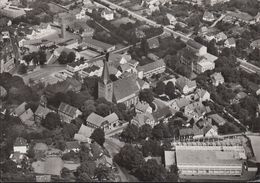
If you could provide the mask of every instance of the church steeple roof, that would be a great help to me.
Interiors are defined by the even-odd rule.
[[[104,84],[106,84],[113,81],[110,80],[110,78],[107,62],[108,62],[108,58],[106,55],[106,59],[103,60],[104,65],[102,74],[101,79]]]

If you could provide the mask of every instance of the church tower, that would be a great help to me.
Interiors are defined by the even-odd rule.
[[[111,81],[108,69],[108,67],[107,63],[108,59],[106,59],[102,62],[104,62],[104,65],[102,74],[101,79],[98,83],[98,98],[104,97],[107,101],[112,102],[113,94],[113,82]]]

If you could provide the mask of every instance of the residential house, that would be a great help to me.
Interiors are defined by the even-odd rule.
[[[254,49],[259,49],[260,51],[260,39],[253,41],[250,45],[251,48]]]
[[[171,102],[170,107],[177,111],[179,111],[183,109],[188,105],[189,105],[190,101],[185,98],[176,98],[178,99],[174,99],[172,103]]]
[[[173,78],[166,80],[163,81],[166,86],[168,83],[168,82],[172,82],[175,87],[176,83],[176,78],[174,76]]]
[[[151,113],[147,113],[148,112],[144,113],[137,113],[136,116],[135,115],[131,121],[131,123],[135,124],[135,125],[140,127],[146,124],[148,124],[153,127],[155,125],[155,121],[153,115]]]
[[[141,79],[137,78],[137,82],[139,90],[149,89],[150,88],[150,84],[147,82]]]
[[[207,91],[203,89],[198,89],[194,92],[193,99],[195,100],[202,101],[200,102],[205,101],[211,100],[210,99],[210,93]]]
[[[13,146],[13,152],[19,152],[24,154],[27,153],[28,147],[28,145],[27,140],[21,137],[20,137],[16,138],[16,139]]]
[[[170,25],[175,25],[177,23],[177,19],[171,14],[167,13],[166,16],[168,19],[170,23]]]
[[[28,103],[24,102],[21,104],[16,108],[15,109],[11,114],[12,115],[18,117],[23,114],[26,110],[26,106],[27,104]]]
[[[205,106],[201,103],[203,102],[194,102],[188,105],[184,108],[184,114],[190,118],[192,118],[196,121],[195,122],[204,117],[205,114],[210,112],[211,111],[209,107],[207,106]]]
[[[215,37],[216,42],[225,41],[227,39],[227,35],[223,32],[219,32],[221,33],[218,33]]]
[[[214,15],[213,14],[213,13],[206,11],[205,11],[203,15],[203,18],[202,19],[207,22],[213,22],[215,19]]]
[[[117,127],[119,124],[119,118],[116,113],[111,113],[111,114],[107,116],[104,118],[108,123],[108,128],[111,129]]]
[[[79,34],[83,37],[93,37],[94,33],[95,30],[87,25],[84,21],[77,21],[75,22],[71,24],[70,24],[69,28],[71,31],[72,29],[74,33]]]
[[[32,33],[27,35],[26,38],[30,39],[28,40],[39,39],[43,39],[45,37],[55,34],[57,34],[57,30],[51,27],[51,25],[46,23],[41,23],[38,27],[38,25],[32,27]]]
[[[204,72],[208,70],[213,70],[215,67],[215,62],[217,59],[217,57],[211,54],[207,53],[207,48],[204,46],[194,41],[190,41],[190,39],[187,43],[187,44],[186,48],[182,49],[179,53],[181,63],[191,67],[192,71],[193,71],[199,74]]]
[[[101,17],[102,17],[107,20],[109,21],[114,19],[114,12],[108,9],[104,9],[101,13]]]
[[[159,47],[160,45],[158,38],[153,38],[155,39],[151,39],[147,40],[148,45],[149,49],[154,49]]]
[[[189,80],[189,79],[185,77],[181,77],[177,79],[176,82],[176,86],[182,93],[186,95],[187,94],[193,92],[196,88],[197,86],[196,81]]]
[[[63,160],[59,157],[51,156],[53,157],[48,157],[43,161],[37,161],[32,163],[32,166],[34,173],[39,174],[48,175],[59,176],[61,175],[61,171],[64,166]]]
[[[82,114],[82,112],[76,108],[67,104],[66,104],[62,102],[59,107],[58,110],[58,114],[59,114],[62,121],[68,123],[69,123],[74,119],[78,117],[78,116]]]
[[[72,152],[70,151],[78,152],[80,149],[80,145],[78,141],[70,141],[68,142],[65,143],[66,148],[65,146],[65,152]]]
[[[106,119],[99,115],[93,112],[88,116],[88,117],[86,121],[86,124],[91,127],[94,128],[102,128],[104,129],[108,127],[108,123]]]
[[[232,37],[233,38],[229,38],[224,42],[224,46],[228,48],[236,47],[236,40]]]
[[[80,165],[80,163],[79,162],[69,161],[64,161],[64,168],[67,168],[69,171],[74,173],[74,171],[75,173],[77,169]]]
[[[46,117],[48,113],[53,112],[53,111],[45,106],[41,105],[40,104],[34,114],[34,119],[36,123],[40,124],[43,119],[45,119],[45,117]]]
[[[29,158],[24,154],[19,152],[15,152],[11,154],[9,158],[11,160],[17,164],[17,168],[22,168],[22,165],[21,164],[23,160],[27,160]]]
[[[226,120],[224,118],[217,114],[212,114],[207,117],[211,119],[212,119],[212,124],[219,126],[223,126],[226,122]]]
[[[139,113],[150,113],[151,114],[152,113],[152,109],[148,103],[144,102],[138,102],[136,106],[135,107],[136,112]]]
[[[215,73],[210,76],[212,80],[212,82],[214,86],[218,86],[219,84],[223,84],[224,82],[224,78],[221,73],[215,72],[217,73]]]
[[[7,93],[6,89],[2,86],[0,84],[0,98],[4,98],[7,94]]]
[[[219,4],[224,3],[229,1],[231,0],[206,0],[204,1],[205,5],[209,5],[212,6],[216,4]]]
[[[77,134],[74,135],[74,139],[82,142],[86,142],[90,141],[89,139],[94,130],[94,128],[87,126],[83,124],[82,124]]]
[[[238,93],[237,93],[233,100],[232,99],[231,103],[239,103],[240,101],[248,96],[248,94],[242,91]]]
[[[166,68],[166,65],[163,59],[159,59],[158,61],[155,61],[142,66],[137,66],[138,77],[141,79],[145,78],[149,78],[153,76],[152,75],[160,74],[164,72],[165,72]]]
[[[19,116],[20,119],[22,123],[28,126],[32,126],[34,123],[34,114],[30,108],[28,109],[23,113]]]
[[[36,178],[36,182],[51,182],[51,175],[36,175],[35,178]]]
[[[226,16],[224,17],[222,21],[232,23],[240,22],[241,23],[251,24],[255,24],[255,22],[254,17],[253,17],[247,13],[238,11],[236,12],[231,11],[227,11]]]
[[[13,6],[9,4],[1,8],[0,9],[0,14],[7,17],[12,19],[20,17],[27,15],[26,14],[25,10],[22,8],[20,8],[16,6]]]

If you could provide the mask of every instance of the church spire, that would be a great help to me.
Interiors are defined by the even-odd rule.
[[[108,57],[106,54],[106,57],[103,61],[104,65],[103,68],[102,77],[101,78],[104,84],[106,84],[110,82],[111,82],[109,72],[107,63],[108,61]]]

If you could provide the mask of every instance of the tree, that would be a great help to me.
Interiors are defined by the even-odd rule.
[[[61,64],[66,64],[67,63],[67,59],[68,55],[66,52],[62,51],[58,59],[58,62]]]
[[[105,134],[103,129],[99,128],[98,128],[94,130],[90,137],[92,139],[97,142],[100,146],[104,146],[103,145],[105,141]]]
[[[148,103],[149,104],[153,102],[154,98],[152,91],[149,89],[145,89],[141,91],[140,91],[139,95],[139,99],[140,101],[144,101]]]
[[[155,126],[154,127],[152,131],[153,138],[154,137],[157,139],[169,138],[170,137],[170,133],[168,127],[166,127],[164,123],[161,123]]]
[[[137,140],[139,134],[138,132],[139,130],[137,126],[133,124],[127,124],[129,125],[125,128],[121,134],[121,136],[124,140],[125,139],[126,142],[132,142],[136,140]]]
[[[67,57],[66,62],[67,63],[71,63],[75,61],[76,56],[74,52],[70,52]]]
[[[53,130],[61,125],[61,122],[60,117],[57,113],[51,112],[47,114],[45,118],[45,119],[42,120],[42,125],[46,128],[50,130]]]
[[[154,92],[158,95],[161,95],[165,93],[165,85],[163,81],[159,81],[156,85],[155,90],[154,88]]]
[[[173,82],[171,82],[171,81],[167,83],[165,87],[165,94],[169,96],[170,99],[173,99],[174,97],[175,88]]]
[[[41,50],[38,52],[38,57],[39,57],[38,61],[39,59],[39,64],[42,65],[44,65],[46,63],[47,59],[46,60],[46,55],[45,51]]]
[[[78,130],[78,128],[75,124],[71,123],[67,124],[69,123],[67,123],[63,125],[62,132],[65,138],[65,139],[70,140],[72,139],[77,132]]]
[[[6,160],[2,166],[1,165],[1,170],[5,173],[16,173],[17,171],[17,164],[11,160]]]
[[[145,57],[148,53],[148,48],[149,50],[147,39],[143,38],[141,41],[141,49],[143,53],[144,56],[145,54]]]
[[[151,137],[152,133],[152,127],[148,124],[144,124],[146,125],[141,126],[139,130],[139,138],[144,139],[148,138],[146,137]]]
[[[108,167],[104,165],[101,165],[95,169],[94,173],[96,178],[100,181],[109,180],[109,177],[110,171],[109,167]]]
[[[160,144],[160,141],[155,140],[151,139],[150,139],[146,141],[143,141],[141,151],[142,149],[142,152],[145,157],[150,156],[162,156],[163,153],[162,148]]]
[[[126,168],[127,169],[134,172],[137,168],[138,168],[144,163],[144,159],[142,153],[136,148],[129,144],[126,144],[125,146],[120,149],[119,153],[114,156],[114,161],[119,165]]]
[[[104,117],[109,115],[110,113],[110,106],[104,103],[100,103],[102,104],[98,104],[96,109],[96,113],[99,115]]]
[[[157,160],[150,159],[137,169],[136,173],[135,173],[138,178],[142,181],[147,181],[158,182],[165,181],[166,173],[166,172],[165,168],[161,165],[160,165],[155,161]]]
[[[92,177],[94,176],[94,173],[96,165],[95,162],[91,161],[88,161],[81,163],[81,165],[77,168],[76,173],[77,178],[81,181],[88,181],[86,182],[92,181]]]
[[[70,174],[70,170],[68,168],[64,167],[61,171],[61,177],[64,178],[68,177]]]
[[[86,100],[81,108],[81,109],[83,113],[83,115],[85,118],[89,116],[92,112],[96,112],[96,110],[95,101],[90,99],[91,100]]]
[[[22,63],[22,65],[21,63],[18,67],[18,72],[17,70],[18,74],[21,74],[22,75],[27,73],[27,66],[26,65]]]

